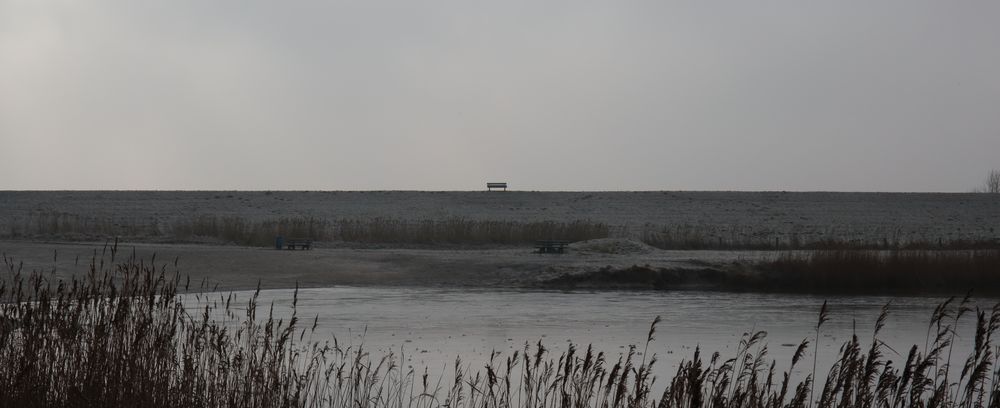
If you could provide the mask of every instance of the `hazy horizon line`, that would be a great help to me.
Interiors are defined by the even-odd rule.
[[[273,192],[294,193],[322,192],[327,193],[374,193],[397,192],[428,193],[474,193],[478,192],[499,194],[506,193],[833,193],[856,194],[971,194],[975,195],[990,194],[979,191],[892,191],[870,190],[707,190],[647,189],[627,190],[591,190],[587,189],[573,190],[552,190],[510,189],[503,191],[490,191],[483,189],[448,189],[444,190],[416,189],[374,189],[368,190],[350,189],[205,189],[0,189],[0,193],[37,192],[163,192],[228,192],[261,193]]]

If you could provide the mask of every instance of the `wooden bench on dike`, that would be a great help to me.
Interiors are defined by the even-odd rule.
[[[535,242],[536,252],[542,254],[560,253],[565,253],[565,250],[569,243],[568,241],[558,240],[540,240]]]
[[[488,191],[492,191],[494,188],[499,189],[503,188],[503,191],[506,191],[507,187],[507,183],[505,182],[487,182],[487,185]]]
[[[285,241],[285,246],[287,250],[297,250],[295,249],[309,250],[311,249],[312,241],[311,239],[307,239],[293,238]]]

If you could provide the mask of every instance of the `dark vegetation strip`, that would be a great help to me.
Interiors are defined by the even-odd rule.
[[[1000,250],[991,249],[987,250],[898,250],[884,251],[862,250],[835,250],[786,253],[773,260],[761,262],[755,267],[761,271],[762,286],[780,289],[784,286],[817,292],[828,291],[839,291],[855,293],[893,292],[961,293],[973,288],[978,292],[994,294],[1000,293]]]
[[[371,244],[404,244],[521,245],[544,239],[576,241],[610,237],[634,238],[656,248],[672,250],[716,250],[881,249],[1000,249],[1000,236],[959,237],[950,239],[909,237],[897,229],[858,230],[834,228],[825,231],[791,232],[751,226],[674,225],[662,226],[649,224],[630,228],[587,220],[563,221],[539,221],[479,220],[456,217],[440,219],[408,220],[386,217],[351,219],[330,219],[307,216],[293,216],[254,220],[235,215],[200,215],[167,221],[121,217],[111,218],[50,211],[37,211],[0,223],[0,238],[29,239],[105,240],[114,237],[122,237],[131,241],[227,243],[250,246],[271,246],[276,235],[311,238],[320,241]]]
[[[896,229],[860,230],[833,228],[823,231],[781,231],[762,227],[744,226],[680,225],[661,226],[649,224],[635,227],[615,226],[589,220],[528,222],[497,220],[476,220],[456,217],[430,220],[407,220],[384,217],[356,219],[330,219],[307,216],[293,216],[254,220],[235,215],[200,215],[168,221],[122,217],[100,217],[52,211],[35,211],[21,216],[8,218],[0,227],[0,238],[25,239],[105,240],[111,237],[122,237],[131,241],[228,243],[251,246],[271,246],[276,235],[314,238],[314,240],[370,244],[406,244],[519,245],[542,239],[556,239],[574,241],[610,237],[631,237],[657,248],[675,250],[746,250],[851,249],[1000,249],[1000,235],[948,238],[913,238]]]
[[[857,231],[833,228],[812,234],[793,232],[781,232],[763,228],[754,228],[750,226],[734,226],[723,228],[708,226],[677,225],[673,226],[656,226],[648,225],[641,231],[641,241],[656,248],[672,250],[838,250],[851,249],[855,250],[944,249],[1000,249],[1000,236],[985,236],[973,238],[934,239],[924,238],[907,238],[898,230]]]
[[[479,370],[457,359],[451,376],[429,379],[427,372],[404,367],[405,356],[372,354],[363,348],[312,341],[317,321],[301,321],[293,309],[290,316],[258,315],[256,295],[245,304],[235,305],[230,295],[203,294],[204,308],[187,311],[177,294],[187,286],[152,260],[146,263],[134,257],[115,263],[116,249],[112,246],[109,260],[95,257],[87,274],[71,281],[49,281],[44,273],[23,274],[13,261],[4,256],[6,267],[0,294],[0,406],[34,407],[99,406],[185,407],[498,408],[753,407],[993,407],[1000,405],[1000,385],[994,336],[1000,326],[1000,303],[991,310],[972,310],[969,299],[945,301],[930,316],[926,345],[903,350],[905,361],[890,361],[879,337],[888,317],[889,305],[882,309],[870,338],[853,337],[841,345],[835,364],[817,385],[816,354],[829,310],[823,303],[813,336],[800,342],[789,367],[779,367],[769,358],[764,331],[744,333],[733,355],[703,355],[699,348],[672,376],[655,382],[651,374],[657,359],[647,348],[654,341],[659,317],[653,321],[641,354],[636,346],[617,356],[571,346],[560,357],[550,356],[541,342],[503,357],[494,352]],[[951,358],[956,341],[972,341],[973,349],[969,356]],[[975,319],[975,332],[964,338],[953,330],[963,319]],[[814,360],[811,370],[805,363],[810,356]]]
[[[581,220],[566,222],[545,221],[529,222],[476,220],[463,218],[451,218],[440,220],[409,221],[390,218],[348,219],[330,220],[306,216],[284,217],[256,221],[238,216],[198,216],[162,225],[154,221],[101,219],[65,213],[35,213],[17,226],[9,226],[5,234],[7,238],[50,238],[84,240],[105,240],[111,237],[122,237],[134,242],[146,240],[176,242],[216,242],[265,247],[273,245],[277,236],[310,238],[317,241],[337,241],[353,243],[388,244],[460,244],[477,245],[500,244],[529,244],[542,239],[577,241],[609,237],[612,228],[603,223]]]
[[[665,290],[690,288],[747,291],[862,294],[946,294],[963,293],[971,289],[984,294],[1000,294],[1000,250],[892,250],[888,251],[856,250],[788,251],[770,260],[714,266],[697,269],[669,269],[638,265],[619,269],[608,267],[592,272],[577,274],[567,274],[544,282],[543,286],[558,288],[605,288]]]

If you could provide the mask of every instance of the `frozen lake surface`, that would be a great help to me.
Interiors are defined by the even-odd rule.
[[[835,359],[839,347],[856,332],[864,348],[871,344],[872,329],[882,306],[892,301],[888,323],[879,338],[896,351],[885,351],[886,356],[902,365],[912,344],[924,348],[931,312],[943,298],[854,296],[826,297],[803,295],[713,292],[523,291],[489,289],[354,287],[300,289],[298,311],[303,327],[311,326],[313,317],[318,315],[317,341],[331,340],[335,335],[341,345],[362,343],[377,356],[390,352],[405,351],[405,367],[450,376],[456,356],[473,369],[481,369],[495,349],[505,358],[528,343],[542,341],[554,359],[573,341],[581,350],[592,343],[597,351],[604,351],[612,361],[630,345],[637,345],[641,353],[650,324],[657,315],[663,318],[648,352],[659,357],[655,372],[659,378],[673,374],[681,360],[690,358],[696,345],[701,347],[706,358],[718,350],[723,360],[734,357],[743,332],[766,330],[769,355],[777,361],[777,372],[786,371],[796,346],[805,338],[812,340],[819,310],[824,300],[829,301],[830,319],[820,331],[820,373],[825,372]],[[265,314],[273,301],[276,317],[288,317],[294,290],[263,290],[259,298],[259,314]],[[975,315],[969,313],[959,325],[953,364],[960,365],[972,347]],[[989,309],[995,299],[977,299],[974,306]],[[236,292],[240,308],[253,292]],[[214,300],[225,294],[214,293],[201,295]],[[796,372],[801,373],[811,364],[801,362]]]

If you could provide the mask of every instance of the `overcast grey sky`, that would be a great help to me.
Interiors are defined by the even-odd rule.
[[[977,186],[990,168],[1000,168],[1000,1],[598,1],[204,1],[76,1],[0,0],[0,189],[482,189],[486,181],[508,181],[513,188],[548,190],[767,190],[968,191]]]

